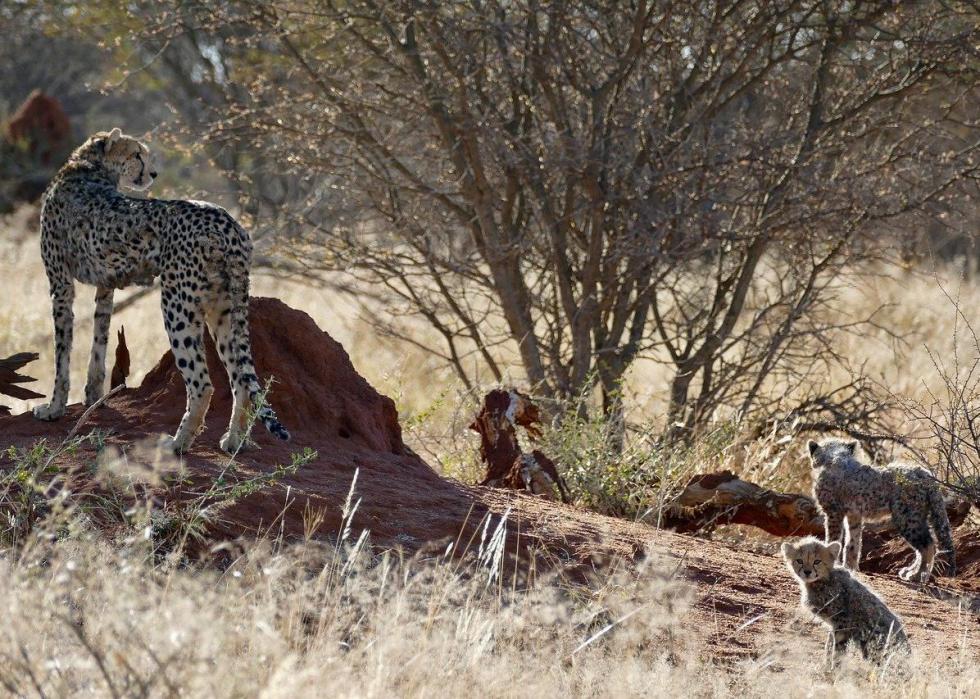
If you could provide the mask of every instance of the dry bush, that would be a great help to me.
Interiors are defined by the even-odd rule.
[[[844,280],[926,218],[969,229],[970,178],[976,171],[975,62],[970,52],[977,13],[968,3],[868,4],[843,2],[633,3],[532,4],[287,2],[206,4],[143,0],[146,25],[135,29],[114,3],[67,4],[78,27],[124,46],[132,67],[168,82],[191,134],[243,184],[243,212],[288,245],[271,254],[287,270],[310,277],[342,268],[341,290],[351,291],[386,332],[439,357],[466,387],[504,379],[511,356],[535,394],[565,400],[596,384],[604,412],[620,414],[623,379],[633,362],[645,355],[668,366],[668,418],[657,428],[683,439],[706,427],[719,410],[765,418],[792,410],[780,400],[786,393],[833,371],[847,359],[834,350],[840,334],[874,321],[874,314],[841,320]],[[433,332],[421,339],[407,317],[421,319]]]
[[[952,292],[937,278],[936,283],[945,297],[952,321],[949,331],[949,352],[944,352],[936,348],[925,348],[932,366],[933,385],[924,385],[921,398],[902,401],[906,414],[919,430],[922,443],[918,451],[923,461],[932,465],[937,477],[959,494],[980,507],[980,340],[965,309],[974,307],[963,305],[962,290]]]

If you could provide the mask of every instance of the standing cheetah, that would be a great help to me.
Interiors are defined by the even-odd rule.
[[[808,448],[812,464],[814,498],[825,517],[826,539],[828,543],[841,541],[845,534],[845,565],[857,571],[860,560],[864,520],[890,517],[899,533],[916,551],[915,561],[899,573],[903,579],[925,582],[931,574],[937,549],[930,524],[948,559],[947,575],[955,575],[955,554],[950,525],[944,501],[936,480],[926,468],[896,462],[880,468],[860,463],[855,456],[857,442],[829,439],[820,443],[810,440]]]
[[[69,361],[72,342],[74,280],[97,286],[94,338],[84,399],[88,406],[103,397],[106,345],[115,289],[137,284],[147,285],[160,276],[162,312],[176,364],[185,382],[187,409],[169,446],[177,453],[185,452],[202,429],[213,391],[204,355],[203,336],[205,322],[214,334],[218,352],[232,386],[234,404],[229,428],[219,445],[232,454],[247,440],[247,405],[257,399],[261,391],[253,364],[247,322],[251,241],[246,231],[224,210],[210,203],[131,198],[118,192],[119,186],[145,191],[157,174],[150,168],[148,147],[117,129],[95,134],[75,150],[44,193],[41,217],[41,251],[50,285],[55,329],[56,380],[51,402],[33,409],[35,418],[52,421],[64,415],[69,389]],[[290,438],[269,406],[262,406],[256,416],[273,434],[283,440]]]

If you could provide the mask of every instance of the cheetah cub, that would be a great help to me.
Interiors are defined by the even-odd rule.
[[[875,593],[844,568],[835,566],[842,545],[836,541],[826,544],[814,537],[807,537],[794,543],[784,542],[781,548],[786,564],[800,585],[802,606],[820,618],[831,629],[828,641],[831,664],[838,651],[843,652],[852,643],[857,644],[865,659],[880,663],[891,653],[898,651],[907,653],[910,649],[901,621]]]
[[[846,567],[855,570],[859,569],[864,521],[890,517],[897,530],[916,552],[914,561],[898,574],[905,580],[927,581],[932,572],[937,549],[930,525],[946,556],[946,574],[955,575],[955,555],[951,529],[942,495],[936,480],[926,468],[896,462],[882,468],[864,464],[855,457],[857,442],[829,439],[822,442],[809,441],[808,446],[812,467],[814,497],[825,518],[826,538],[827,543],[844,541]]]

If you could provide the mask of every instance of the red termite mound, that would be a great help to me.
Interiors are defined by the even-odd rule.
[[[491,518],[490,535],[508,509],[508,550],[521,553],[562,550],[554,559],[566,562],[591,562],[598,541],[606,541],[602,556],[618,553],[632,558],[642,547],[640,537],[613,537],[608,518],[572,509],[561,525],[538,499],[464,484],[440,476],[404,445],[394,401],[378,393],[356,372],[347,353],[307,315],[273,299],[254,298],[250,307],[250,334],[259,381],[274,380],[267,399],[292,435],[292,441],[281,443],[257,424],[251,433],[258,447],[238,455],[236,477],[272,471],[308,446],[317,451],[317,458],[273,487],[266,487],[223,510],[213,534],[218,538],[250,535],[272,526],[288,538],[304,536],[304,512],[321,510],[324,518],[316,536],[334,537],[340,528],[341,508],[357,470],[356,497],[362,498],[351,529],[368,529],[375,544],[417,549],[429,542],[480,542],[485,518]],[[186,393],[169,350],[136,388],[123,388],[92,413],[80,433],[96,429],[108,433],[108,443],[123,448],[145,438],[175,431],[184,409]],[[227,378],[209,339],[206,358],[215,392],[204,430],[183,460],[197,491],[221,473],[229,461],[217,445],[227,426],[231,405]],[[83,406],[73,404],[64,418],[54,423],[39,422],[27,414],[0,418],[0,446],[29,446],[42,437],[55,444],[69,432],[83,412]],[[91,462],[93,455],[85,449],[73,459]]]
[[[12,141],[26,141],[29,153],[46,165],[56,164],[66,155],[71,135],[70,122],[60,102],[56,99],[38,90],[34,90],[8,121],[6,127],[6,137]]]

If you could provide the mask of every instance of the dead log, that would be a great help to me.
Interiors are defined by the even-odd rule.
[[[32,377],[16,373],[25,365],[38,359],[38,353],[17,353],[5,359],[0,359],[0,394],[23,400],[35,398],[43,398],[43,395],[17,385],[18,384],[37,381]],[[9,413],[9,408],[0,405],[0,413]]]
[[[742,524],[754,526],[776,536],[824,535],[824,521],[813,499],[807,495],[774,491],[740,479],[729,470],[716,473],[695,476],[667,509],[660,521],[661,526],[681,532],[706,531],[723,524]],[[956,527],[963,523],[970,510],[970,502],[958,500],[947,500],[947,512],[952,526]],[[865,527],[872,534],[877,533],[884,537],[894,532],[889,521]]]

